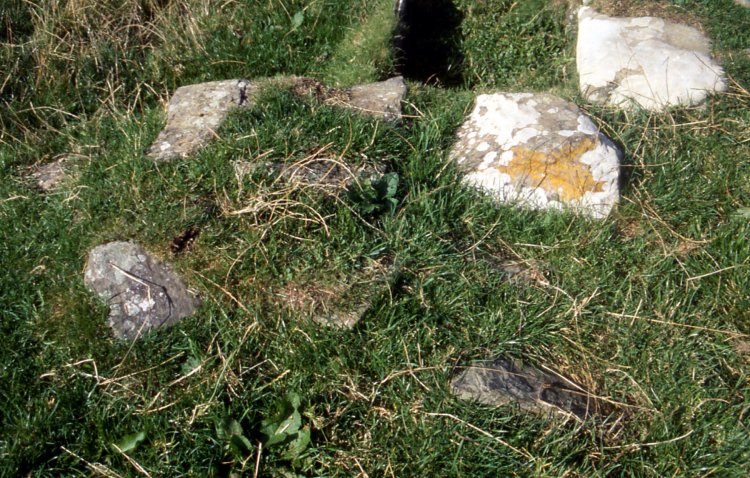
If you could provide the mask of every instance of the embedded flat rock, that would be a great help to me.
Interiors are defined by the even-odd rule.
[[[202,146],[213,137],[231,109],[238,106],[247,106],[251,104],[253,97],[257,93],[259,86],[246,80],[224,80],[184,86],[177,89],[169,102],[166,125],[147,152],[147,156],[159,161],[165,161],[188,156]]]
[[[132,242],[112,242],[95,247],[89,254],[84,276],[84,281],[88,287],[106,301],[110,308],[108,320],[115,336],[120,339],[135,340],[149,330],[172,325],[192,313],[199,303],[198,299],[191,295],[179,277],[167,266],[161,263],[137,244]]]
[[[384,259],[376,260],[368,259],[359,264],[356,270],[344,275],[337,275],[325,270],[313,271],[285,284],[275,295],[274,302],[287,311],[301,318],[306,318],[320,325],[344,329],[352,329],[363,317],[371,307],[374,299],[387,290],[395,272],[392,263]]]
[[[568,209],[597,218],[605,218],[619,199],[619,175],[620,151],[576,105],[549,94],[515,93],[496,93],[478,96],[473,111],[461,127],[450,157],[465,174],[464,181],[490,194],[499,201],[537,209]]]
[[[552,412],[568,415],[581,419],[606,413],[606,407],[583,389],[559,377],[526,365],[520,361],[505,357],[498,357],[490,361],[476,364],[466,368],[450,382],[452,393],[463,400],[473,401],[490,406],[501,406],[516,402],[522,409],[536,413],[544,414]]]
[[[313,79],[302,77],[293,79],[292,90],[295,94],[313,96],[318,100],[326,104],[354,110],[362,114],[390,121],[397,122],[401,120],[401,104],[407,92],[406,84],[401,76],[397,76],[384,81],[357,85],[347,88],[331,88]]]
[[[57,160],[39,167],[32,175],[36,181],[38,188],[44,192],[50,192],[54,190],[70,178],[70,157],[63,157]]]
[[[648,110],[659,110],[672,106],[700,104],[710,93],[727,90],[723,69],[710,57],[710,44],[704,35],[694,28],[651,17],[615,18],[598,13],[590,7],[582,7],[578,12],[577,66],[580,90],[586,99],[592,102],[627,107],[637,104]]]
[[[407,90],[406,85],[402,77],[398,76],[385,81],[352,86],[349,90],[350,94],[350,98],[347,104],[348,107],[369,115],[382,118],[388,121],[401,121],[401,104],[406,94]]]

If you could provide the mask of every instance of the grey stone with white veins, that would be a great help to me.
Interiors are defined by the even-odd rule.
[[[90,251],[84,275],[84,281],[88,287],[106,301],[110,308],[108,320],[115,336],[120,339],[135,340],[149,330],[169,326],[190,315],[199,304],[199,300],[189,292],[179,277],[167,266],[163,264],[134,242],[111,242],[96,247]]]
[[[216,81],[180,87],[174,93],[169,103],[167,115],[167,124],[147,152],[148,156],[160,162],[188,156],[202,146],[213,137],[231,109],[238,106],[249,106],[260,88],[257,84],[244,80],[234,80]]]
[[[500,406],[515,402],[524,410],[542,414],[553,412],[581,419],[594,415],[602,415],[609,411],[607,407],[584,390],[552,374],[544,372],[507,357],[499,357],[484,363],[478,363],[465,369],[452,380],[451,387],[453,394],[464,400],[475,401],[485,405]]]

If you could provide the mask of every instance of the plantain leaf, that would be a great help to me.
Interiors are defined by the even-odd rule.
[[[136,449],[140,443],[144,441],[146,437],[145,433],[141,431],[136,433],[127,435],[121,438],[117,444],[113,444],[120,452],[126,453]]]

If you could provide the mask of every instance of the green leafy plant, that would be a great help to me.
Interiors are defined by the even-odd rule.
[[[296,393],[290,393],[277,402],[275,413],[261,422],[260,431],[265,437],[264,444],[267,448],[280,450],[282,459],[291,461],[296,465],[300,457],[309,445],[311,440],[310,429],[309,425],[303,425],[302,415],[300,411],[301,399]]]
[[[218,423],[216,427],[218,438],[223,441],[230,452],[237,459],[242,459],[246,457],[255,449],[249,439],[245,436],[243,428],[240,422],[228,416],[226,419]]]
[[[139,445],[142,442],[146,439],[146,435],[143,431],[131,434],[122,437],[117,443],[112,446],[116,448],[116,450],[122,453],[126,453],[135,450]]]
[[[349,188],[347,193],[350,200],[360,212],[366,215],[376,215],[387,211],[393,213],[396,209],[398,202],[396,197],[399,181],[399,177],[397,173],[389,173],[376,180],[360,185],[354,185]]]

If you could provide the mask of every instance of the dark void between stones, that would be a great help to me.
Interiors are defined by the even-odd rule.
[[[459,86],[463,80],[462,73],[463,57],[460,48],[462,38],[461,27],[463,15],[456,7],[452,0],[396,0],[395,9],[398,21],[392,41],[392,47],[396,71],[406,79],[444,86]]]

